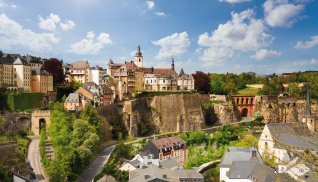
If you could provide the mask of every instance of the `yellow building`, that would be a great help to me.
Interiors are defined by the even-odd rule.
[[[50,74],[43,70],[39,70],[40,69],[36,70],[32,70],[32,74],[31,91],[33,92],[40,93],[44,93],[46,96],[48,93],[53,91],[53,78]]]
[[[144,72],[140,69],[136,69],[134,73],[135,83],[135,91],[142,91],[143,89],[144,76]]]
[[[7,88],[8,86],[12,86],[14,85],[13,76],[13,69],[12,62],[13,64],[13,59],[0,57],[0,88]]]
[[[69,80],[72,81],[83,83],[85,83],[89,81],[90,75],[90,67],[88,63],[88,61],[78,61],[70,65],[69,70]]]

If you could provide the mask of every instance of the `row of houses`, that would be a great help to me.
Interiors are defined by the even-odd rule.
[[[31,56],[22,56],[18,54],[5,54],[0,50],[0,88],[6,90],[10,91],[31,92],[42,93],[46,95],[50,92],[53,92],[53,76],[46,71],[41,69],[43,65],[43,61],[38,60],[38,59]]]
[[[74,93],[70,93],[64,102],[64,106],[66,110],[73,111],[79,111],[83,109],[87,104],[91,104],[95,107],[102,106],[106,106],[113,103],[115,98],[115,95],[112,89],[106,85],[98,85],[94,82],[86,82],[77,90]]]
[[[113,96],[118,96],[118,99],[121,100],[135,92],[148,91],[166,91],[189,90],[194,90],[194,80],[192,75],[186,74],[182,68],[179,74],[176,73],[174,66],[174,59],[172,59],[171,68],[153,68],[155,67],[148,68],[143,66],[144,64],[143,56],[138,45],[134,61],[127,61],[124,63],[115,63],[110,59],[107,65],[107,70],[97,65],[95,67],[91,67],[88,61],[77,61],[71,64],[64,64],[63,66],[65,77],[65,82],[78,82],[83,84],[83,86],[80,90],[73,93],[66,99],[65,106],[68,110],[76,110],[84,105],[86,99],[99,105],[108,105],[103,101],[105,97],[99,97],[104,94],[95,94],[96,98],[92,99],[94,94],[92,90],[86,88],[87,83],[95,83],[98,88],[97,90],[103,90],[102,87],[108,87],[109,93],[111,88]],[[89,97],[84,95],[90,95]]]
[[[176,182],[183,181],[189,181],[204,182],[204,177],[199,173],[194,170],[187,169],[183,169],[183,165],[188,159],[188,149],[186,143],[180,138],[176,136],[171,137],[162,138],[155,140],[150,140],[147,145],[142,152],[138,154],[132,159],[128,162],[125,162],[121,165],[120,170],[129,171],[129,181],[134,182],[166,181]]]
[[[144,67],[144,61],[142,53],[139,45],[135,54],[135,55],[134,61],[130,61],[123,63],[115,63],[110,59],[107,65],[107,74],[115,79],[115,80],[119,85],[123,91],[123,93],[130,93],[138,91],[165,91],[188,90],[194,90],[194,79],[191,74],[186,74],[182,68],[178,75],[175,69],[174,59],[172,57],[171,68],[164,68]]]

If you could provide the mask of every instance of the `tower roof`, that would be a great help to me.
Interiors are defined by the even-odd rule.
[[[110,64],[114,64],[114,63],[111,58],[108,63],[110,66]]]
[[[135,57],[142,57],[142,55],[140,45],[137,47],[137,50],[135,54]]]
[[[183,68],[181,68],[179,75],[180,76],[184,75],[185,74]]]

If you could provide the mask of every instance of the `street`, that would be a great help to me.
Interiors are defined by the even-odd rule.
[[[99,173],[108,160],[110,155],[115,148],[115,145],[112,145],[112,146],[105,148],[101,154],[99,154],[99,155],[94,161],[82,174],[79,178],[78,181],[81,182],[88,182],[93,181],[94,177]]]
[[[30,136],[31,141],[29,145],[28,151],[28,155],[27,157],[30,162],[31,167],[33,168],[36,176],[36,181],[43,182],[47,182],[48,180],[46,176],[45,175],[43,167],[41,162],[41,158],[39,150],[39,138],[34,136]]]

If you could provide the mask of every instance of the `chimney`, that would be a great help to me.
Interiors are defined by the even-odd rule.
[[[153,74],[154,70],[154,67],[151,67],[151,71]]]

